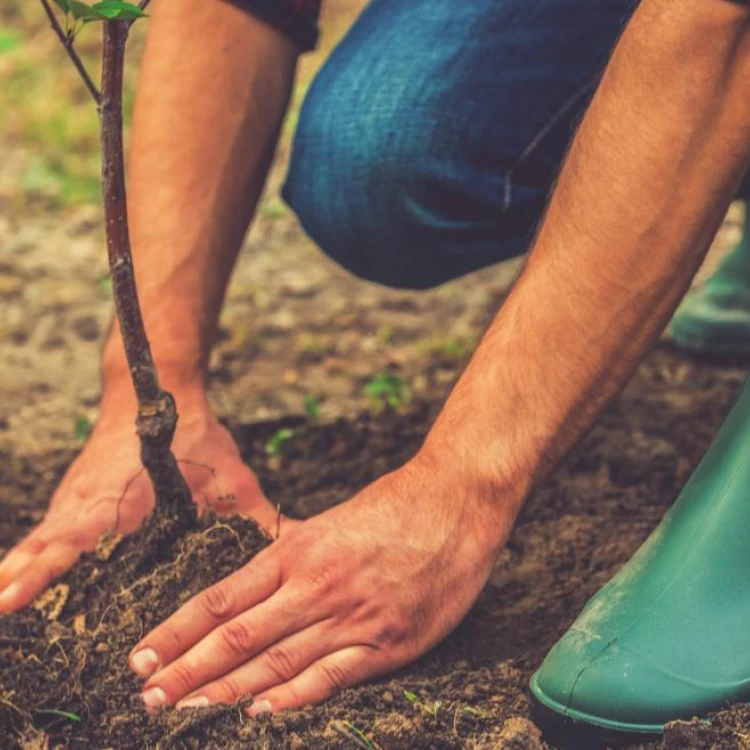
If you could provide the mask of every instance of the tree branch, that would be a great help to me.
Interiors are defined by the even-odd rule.
[[[64,32],[48,0],[40,0],[49,19],[51,25],[81,77],[97,105],[101,104],[101,95],[99,91],[84,66],[74,47],[72,38]]]
[[[143,11],[148,7],[151,1],[152,0],[141,0],[138,5],[139,9]],[[138,19],[134,19],[127,22],[128,26],[132,26],[136,21]]]

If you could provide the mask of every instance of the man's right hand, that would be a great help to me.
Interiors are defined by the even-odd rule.
[[[83,551],[92,551],[103,533],[127,534],[136,530],[154,507],[154,495],[150,480],[139,460],[139,442],[134,427],[135,405],[130,393],[118,400],[109,394],[104,399],[100,418],[83,450],[70,467],[53,496],[43,521],[12,549],[0,563],[0,614],[14,611],[26,606],[52,582],[70,569]],[[267,530],[275,529],[278,519],[278,512],[265,497],[254,474],[242,460],[232,438],[211,413],[204,395],[182,398],[175,393],[180,417],[172,449],[200,508],[210,507],[224,513],[235,512],[251,516]]]

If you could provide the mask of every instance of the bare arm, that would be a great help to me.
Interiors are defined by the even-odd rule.
[[[689,4],[644,0],[618,45],[600,87],[576,137],[525,270],[475,354],[428,439],[426,455],[456,452],[465,469],[503,488],[519,504],[532,483],[542,477],[579,438],[612,395],[627,381],[640,359],[664,327],[706,253],[742,175],[750,153],[750,40],[748,11],[723,0]]]
[[[187,398],[196,391],[202,394],[203,376],[227,282],[267,174],[290,93],[298,51],[290,40],[245,12],[219,0],[197,3],[186,0],[165,0],[155,3],[135,108],[129,174],[129,205],[138,288],[156,361],[166,387]],[[125,363],[119,333],[115,327],[107,345],[104,360],[105,388],[103,410],[106,414],[110,398],[121,399]]]

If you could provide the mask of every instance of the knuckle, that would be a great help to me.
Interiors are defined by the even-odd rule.
[[[48,542],[39,537],[31,536],[23,540],[19,543],[17,549],[32,555],[37,555],[43,553],[48,546]]]
[[[219,631],[219,636],[224,646],[231,652],[238,655],[245,656],[249,655],[253,650],[256,640],[256,636],[253,628],[240,621],[230,621],[223,626]]]
[[[195,681],[193,671],[189,666],[181,662],[175,662],[170,668],[167,675],[169,683],[177,688],[179,692],[189,692],[193,687]]]
[[[309,587],[315,592],[315,596],[323,598],[334,592],[337,587],[338,581],[337,565],[330,563],[320,565],[316,566],[307,573],[306,580]]]
[[[324,661],[319,663],[323,678],[333,691],[337,691],[341,690],[347,686],[349,677],[348,672],[345,668],[338,664]]]
[[[269,696],[269,701],[275,706],[280,702],[286,707],[293,708],[300,708],[304,706],[306,702],[302,699],[302,695],[297,687],[290,685],[283,690],[283,697],[281,701],[275,701]]]
[[[399,617],[393,617],[379,623],[376,628],[372,641],[372,645],[378,649],[400,646],[408,639],[408,622]]]
[[[169,625],[164,625],[160,631],[158,631],[158,636],[169,644],[168,647],[170,653],[179,654],[185,650],[185,645],[178,629]],[[160,647],[155,647],[158,653]]]
[[[229,676],[225,676],[216,681],[216,701],[222,703],[232,703],[238,700],[244,696],[246,692],[242,690],[240,686],[235,679]]]
[[[297,661],[288,648],[282,647],[270,647],[264,654],[263,659],[264,665],[272,675],[280,681],[286,681],[296,674],[296,667]]]
[[[220,620],[224,619],[232,615],[234,604],[234,598],[231,588],[226,585],[219,584],[211,587],[202,594],[199,599],[199,603],[203,611],[211,617]]]

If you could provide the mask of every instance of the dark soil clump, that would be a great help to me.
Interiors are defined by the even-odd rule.
[[[194,594],[244,564],[271,541],[247,520],[204,517],[195,530],[175,537],[165,528],[146,527],[134,537],[99,547],[28,611],[0,618],[0,749],[11,750],[78,748],[125,750],[339,749],[372,746],[387,750],[536,750],[547,747],[528,715],[527,679],[588,598],[617,570],[659,521],[707,447],[736,393],[742,374],[737,366],[695,362],[661,349],[642,365],[633,382],[556,474],[531,499],[488,587],[464,623],[442,644],[417,663],[380,682],[351,689],[322,707],[254,720],[245,717],[239,705],[148,715],[139,703],[139,681],[127,669],[127,655],[140,637]],[[296,420],[297,435],[278,468],[270,466],[262,446],[281,424],[233,425],[234,432],[270,497],[290,515],[304,518],[342,501],[377,476],[401,464],[416,451],[437,407],[424,403],[405,414],[364,415],[359,420],[307,426]],[[40,518],[46,501],[72,455],[57,453],[32,462],[0,455],[0,555]],[[645,746],[654,750],[744,748],[750,731],[750,709],[739,706],[717,715],[712,722],[680,722],[669,727],[662,741]]]

